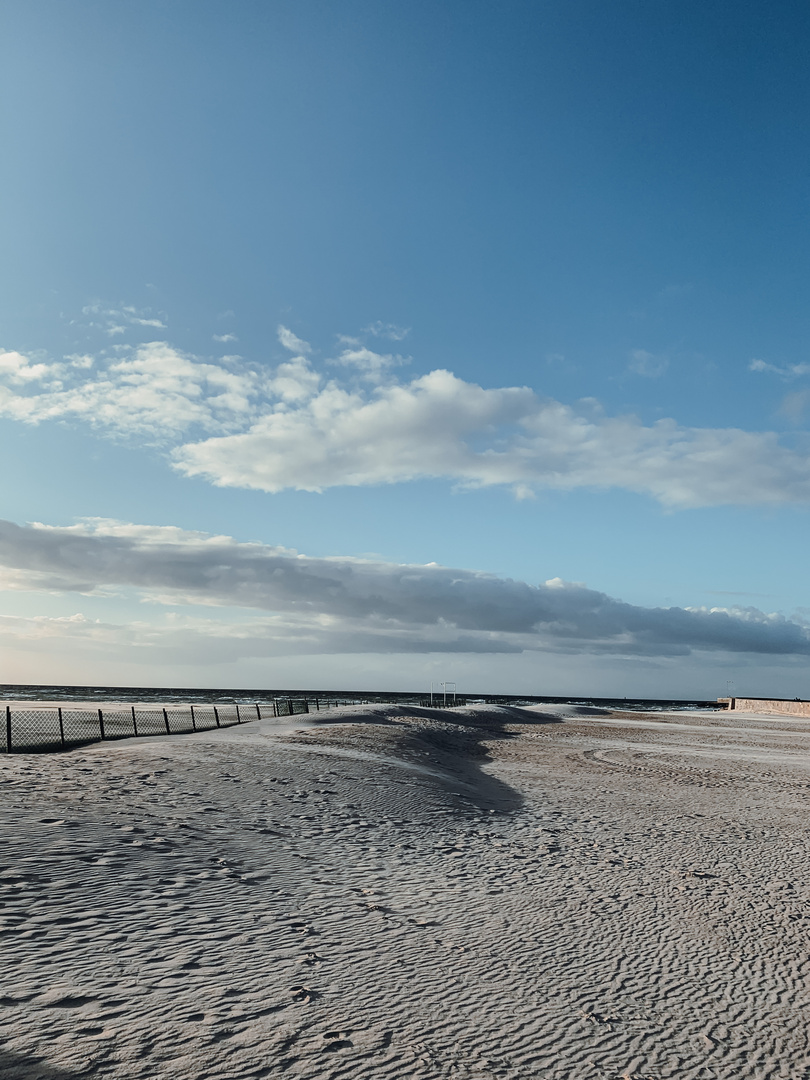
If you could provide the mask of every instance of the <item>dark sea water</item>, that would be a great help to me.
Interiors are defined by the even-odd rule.
[[[67,702],[74,701],[106,703],[110,702],[180,704],[246,704],[284,699],[316,701],[329,704],[347,704],[385,702],[426,706],[430,703],[429,694],[418,693],[327,690],[248,688],[222,689],[146,687],[115,687],[52,685],[0,684],[0,700],[18,700]],[[528,704],[575,704],[602,708],[638,711],[674,711],[688,709],[715,707],[717,702],[697,699],[642,699],[590,697],[584,698],[545,696],[469,694],[457,696],[457,704],[483,703],[511,705]],[[441,704],[441,695],[434,694],[434,704]]]

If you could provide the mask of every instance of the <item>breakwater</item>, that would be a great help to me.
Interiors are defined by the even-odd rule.
[[[726,697],[717,699],[718,704],[729,710],[734,710],[776,715],[810,717],[810,701],[795,699],[770,699]]]

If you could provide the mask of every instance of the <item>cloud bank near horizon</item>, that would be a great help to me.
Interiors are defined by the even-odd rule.
[[[89,520],[67,528],[0,521],[0,581],[6,588],[107,595],[111,589],[134,589],[142,599],[176,607],[240,608],[243,613],[225,613],[225,618],[172,614],[171,630],[209,639],[218,635],[241,655],[339,653],[517,653],[529,651],[649,658],[717,652],[792,657],[810,655],[810,624],[752,608],[646,608],[622,602],[581,584],[552,579],[538,585],[436,565],[404,565],[350,558],[311,558],[283,548],[167,527]],[[103,636],[103,626],[78,615],[56,627],[61,633]],[[137,622],[120,631],[130,640],[156,641],[159,630]]]
[[[620,489],[646,495],[673,509],[705,506],[810,504],[810,453],[783,445],[775,432],[749,432],[734,428],[689,428],[667,418],[647,426],[633,416],[608,416],[592,398],[572,406],[544,397],[527,387],[484,388],[441,369],[404,381],[394,373],[408,358],[376,351],[355,338],[344,338],[339,353],[316,370],[310,345],[281,325],[277,337],[290,356],[272,368],[249,363],[237,355],[204,360],[161,342],[116,347],[104,356],[74,355],[57,362],[0,349],[0,414],[31,425],[54,420],[81,422],[105,434],[162,446],[181,475],[203,478],[214,485],[278,492],[288,489],[321,491],[331,487],[391,484],[441,478],[467,488],[508,486],[521,498],[541,490]],[[382,328],[391,340],[401,340],[406,332]]]

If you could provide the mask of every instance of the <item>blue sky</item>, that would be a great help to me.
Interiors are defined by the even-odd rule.
[[[0,217],[0,449],[3,459],[0,553],[2,681],[178,685],[420,688],[445,677],[470,692],[711,696],[726,692],[809,696],[810,596],[803,571],[810,485],[807,213],[810,15],[805,5],[752,3],[289,2],[58,3],[8,0],[0,13],[0,137],[4,149]]]

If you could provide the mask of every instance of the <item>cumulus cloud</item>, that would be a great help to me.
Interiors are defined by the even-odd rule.
[[[384,372],[388,369],[408,362],[405,358],[397,355],[376,353],[361,344],[354,347],[344,349],[336,359],[331,361],[332,364],[354,369],[371,381],[379,382]]]
[[[244,432],[184,445],[175,452],[176,467],[188,476],[203,476],[215,484],[277,492],[289,487],[314,491],[337,485],[364,485],[402,482],[425,478],[446,478],[470,487],[510,485],[521,495],[536,489],[619,488],[650,495],[671,508],[729,504],[773,504],[810,501],[810,457],[782,445],[774,433],[750,433],[738,429],[686,428],[667,418],[647,427],[634,417],[606,417],[586,402],[577,409],[536,395],[529,387],[485,389],[439,369],[406,383],[389,381],[368,391],[344,389],[330,382],[292,411],[266,412]]]
[[[803,656],[810,653],[810,624],[751,608],[646,608],[628,604],[582,585],[553,579],[539,585],[435,565],[404,565],[348,558],[309,558],[287,549],[167,527],[155,527],[96,520],[68,527],[24,526],[0,521],[0,564],[17,574],[18,585],[83,592],[112,587],[134,588],[148,599],[174,605],[204,605],[259,610],[281,638],[287,632],[307,639],[308,652],[462,652],[503,653],[536,650],[628,656],[669,657],[707,651]]]
[[[405,381],[393,370],[404,359],[350,343],[320,372],[309,357],[311,347],[282,325],[278,340],[292,355],[273,368],[249,363],[237,355],[204,360],[158,340],[135,346],[119,344],[98,355],[73,354],[57,362],[0,350],[0,415],[35,425],[48,420],[74,420],[108,434],[168,446],[173,466],[187,476],[202,477],[217,485],[277,492],[287,489],[318,491],[331,487],[387,484],[441,478],[467,488],[507,485],[521,498],[543,489],[561,490],[618,488],[650,496],[671,508],[732,504],[773,505],[810,502],[810,455],[800,446],[783,445],[776,433],[724,428],[689,428],[667,418],[647,426],[634,416],[611,416],[587,398],[573,406],[543,397],[527,386],[484,388],[441,369]],[[786,398],[784,414],[799,416],[805,398]],[[646,353],[638,364],[653,364]]]
[[[15,351],[0,350],[0,375],[13,384],[22,384],[35,381],[40,381],[48,376],[51,372],[49,366],[44,363],[31,363],[29,358]]]
[[[34,424],[47,420],[70,418],[122,435],[137,435],[152,443],[172,441],[194,426],[220,433],[244,426],[246,418],[254,413],[254,403],[261,381],[249,370],[234,372],[183,353],[162,342],[151,342],[126,351],[123,357],[108,358],[91,374],[92,357],[69,357],[69,363],[31,364],[17,353],[0,353],[0,415]],[[46,384],[34,392],[13,391],[14,385],[36,381]]]

